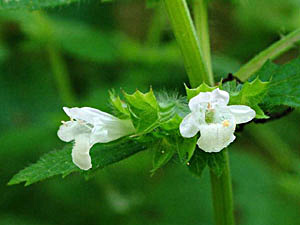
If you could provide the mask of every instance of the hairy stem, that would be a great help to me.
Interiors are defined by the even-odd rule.
[[[165,5],[168,12],[170,21],[177,41],[181,50],[184,60],[186,70],[192,87],[196,87],[203,82],[213,86],[213,77],[209,74],[207,66],[200,44],[186,1],[187,0],[164,0]]]
[[[247,63],[239,69],[239,71],[235,73],[235,76],[241,80],[241,81],[245,81],[261,68],[264,63],[268,60],[270,59],[270,60],[274,59],[293,47],[295,43],[300,41],[300,29],[298,29],[276,42],[266,49],[265,50],[261,52]]]
[[[195,0],[197,1],[193,1],[193,8],[195,24],[197,34],[200,42],[200,46],[202,50],[204,58],[205,61],[208,69],[209,77],[213,77],[213,73],[211,59],[210,39],[209,36],[208,16],[207,9],[207,0]]]
[[[225,149],[219,154],[223,154],[226,165],[223,172],[221,176],[219,176],[215,175],[213,171],[210,171],[211,181],[212,194],[214,210],[215,220],[215,224],[218,225],[234,225],[234,210],[233,201],[232,188],[230,171],[229,162],[229,158],[228,153],[226,149]]]

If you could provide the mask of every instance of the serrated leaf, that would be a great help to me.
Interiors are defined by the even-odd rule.
[[[42,157],[35,163],[22,170],[18,173],[9,181],[8,185],[18,184],[24,181],[26,186],[48,178],[52,177],[56,175],[61,175],[64,177],[71,173],[81,171],[73,164],[71,156],[72,147],[73,146],[69,145],[62,150],[50,152]],[[147,149],[146,145],[135,141],[126,139],[123,139],[118,141],[106,144],[99,144],[95,145],[91,151],[91,155],[93,167],[90,171],[94,171],[97,169],[102,168],[126,158],[138,152]]]
[[[260,107],[259,105],[263,100],[269,88],[269,82],[263,82],[258,78],[257,78],[251,82],[245,82],[242,86],[236,85],[236,90],[231,89],[230,94],[230,98],[229,105],[246,105],[250,107],[256,111],[256,118],[261,119],[266,119],[268,118]],[[231,82],[235,82],[237,81],[233,81]],[[230,87],[233,88],[233,86]]]
[[[277,111],[276,107],[279,106],[300,107],[300,58],[297,58],[289,63],[281,66],[275,64],[269,61],[259,70],[255,76],[259,78],[264,81],[269,81],[270,79],[269,89],[263,101],[262,107],[265,111],[269,112],[273,111]]]
[[[135,127],[137,131],[137,133],[144,133],[149,132],[158,126],[159,120],[159,107],[155,96],[152,89],[147,93],[143,93],[137,90],[134,94],[130,95],[124,92],[124,96],[125,96],[132,120]]]
[[[79,2],[81,0],[0,0],[0,9],[24,9],[35,10],[43,8],[54,7],[63,5],[67,5],[75,2]]]
[[[189,88],[185,85],[185,87],[187,95],[188,100],[189,100],[194,97],[198,95],[201,92],[210,92],[217,88],[218,87],[211,87],[206,84],[207,83],[202,83],[201,85],[196,88],[191,89]]]
[[[188,164],[188,167],[190,171],[194,174],[200,178],[207,164],[207,156],[205,152],[199,149],[196,149],[193,155],[193,156]]]
[[[216,153],[207,153],[206,152],[207,156],[208,165],[211,171],[217,176],[221,176],[224,170],[226,165],[226,161],[224,155],[225,154],[227,150],[225,149],[220,152]]]
[[[184,138],[180,136],[176,138],[176,146],[178,155],[181,162],[181,163],[186,164],[190,161],[193,155],[196,148],[196,147],[198,136],[196,135],[195,137],[191,138]]]
[[[153,164],[153,168],[151,171],[151,173],[153,173],[170,161],[175,153],[175,147],[173,143],[167,138],[163,138],[158,141],[155,142],[152,148],[154,151]]]

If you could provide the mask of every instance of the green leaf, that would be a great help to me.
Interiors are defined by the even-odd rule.
[[[114,90],[112,90],[109,92],[110,98],[110,103],[113,108],[114,114],[118,117],[122,119],[126,119],[130,117],[130,113],[128,107],[125,102],[121,100],[119,96],[117,95],[116,94]]]
[[[156,127],[159,125],[159,107],[155,96],[154,95],[152,88],[148,93],[143,93],[137,90],[134,94],[130,95],[124,92],[124,96],[125,96],[127,102],[133,123],[137,131],[137,133],[146,133],[151,131]]]
[[[79,0],[0,0],[0,9],[24,9],[35,10],[43,8],[59,6],[64,5],[68,5],[75,2],[79,2]]]
[[[189,100],[194,97],[198,95],[201,92],[210,92],[217,88],[218,87],[211,87],[206,84],[207,83],[202,83],[201,85],[196,88],[192,89],[188,88],[185,84],[185,87],[187,95],[188,100]]]
[[[196,149],[196,150],[193,155],[193,156],[188,164],[189,170],[194,174],[200,178],[207,164],[207,156],[205,152],[199,149]]]
[[[35,163],[22,170],[18,173],[9,181],[8,185],[12,185],[22,183],[20,182],[25,182],[25,187],[36,182],[52,177],[56,175],[61,175],[64,177],[71,173],[81,171],[73,164],[71,156],[72,147],[73,146],[69,145],[62,150],[50,152],[42,157]],[[91,151],[91,155],[93,168],[90,170],[93,171],[97,169],[102,168],[126,158],[138,152],[147,149],[146,144],[142,144],[132,140],[125,139],[121,139],[121,140],[114,142],[106,144],[99,144],[95,145]]]
[[[300,58],[298,58],[285,65],[277,65],[269,61],[259,70],[255,76],[259,78],[264,81],[270,81],[268,92],[263,100],[262,107],[267,112],[277,111],[278,106],[300,107]]]
[[[196,145],[198,137],[197,134],[195,137],[191,138],[184,138],[180,136],[177,137],[176,142],[177,153],[178,153],[180,161],[184,164],[187,164],[191,159],[193,155],[196,148]]]
[[[211,171],[217,176],[221,176],[226,165],[226,162],[224,156],[226,149],[225,149],[220,152],[216,153],[206,153],[207,155],[208,165]]]
[[[175,153],[175,147],[171,140],[168,138],[163,138],[158,141],[157,141],[153,144],[152,148],[154,151],[153,164],[153,168],[151,171],[151,173],[153,173],[170,161]]]
[[[263,82],[257,78],[254,81],[250,82],[245,82],[242,86],[240,85],[236,85],[236,81],[229,82],[232,84],[230,84],[225,86],[225,89],[229,89],[230,97],[229,105],[246,105],[250,107],[256,111],[256,118],[261,119],[266,119],[268,118],[260,107],[259,105],[263,100],[269,88],[269,82]],[[234,82],[236,87],[234,90]]]

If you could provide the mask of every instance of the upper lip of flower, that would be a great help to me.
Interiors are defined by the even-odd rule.
[[[192,112],[185,117],[180,125],[180,132],[183,137],[189,138],[195,136],[200,131],[201,136],[198,141],[198,146],[203,150],[209,152],[217,152],[228,146],[235,138],[234,133],[236,124],[249,122],[251,120],[255,117],[255,111],[248,106],[238,105],[227,106],[229,102],[229,95],[228,93],[217,88],[211,92],[202,92],[190,100],[189,105],[190,111]]]

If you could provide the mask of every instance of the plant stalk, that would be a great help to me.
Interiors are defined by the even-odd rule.
[[[177,42],[178,43],[182,53],[186,70],[189,78],[190,83],[192,87],[196,87],[203,82],[213,86],[213,78],[210,74],[206,63],[205,62],[204,54],[201,49],[199,40],[187,5],[186,0],[164,0],[164,1],[169,17]]]
[[[175,35],[182,52],[187,72],[192,87],[195,87],[204,81],[210,85],[214,85],[213,75],[212,70],[209,38],[207,18],[207,6],[205,0],[194,0],[194,10],[196,21],[197,29],[200,39],[198,39],[196,31],[190,15],[189,9],[185,0],[164,0]],[[216,225],[234,225],[233,202],[231,178],[229,164],[229,158],[227,150],[225,148],[220,154],[224,155],[225,167],[221,176],[214,175],[214,171],[210,170],[213,203]]]
[[[213,72],[212,68],[211,55],[210,43],[209,28],[208,21],[207,4],[207,0],[196,0],[194,1],[193,2],[193,6],[194,18],[196,30],[202,50],[204,58],[205,61],[208,69],[209,76],[213,78]]]
[[[241,81],[245,81],[261,68],[263,65],[267,60],[271,60],[276,58],[293,47],[295,43],[299,42],[300,40],[300,29],[298,29],[284,37],[280,40],[276,42],[269,47],[263,51],[261,52],[247,63],[239,69],[239,71],[235,73],[235,76],[241,80]]]
[[[217,177],[211,169],[210,171],[211,183],[213,203],[215,220],[215,224],[218,225],[234,225],[234,209],[231,178],[229,163],[229,156],[226,148],[220,154],[223,154],[225,163],[225,167],[223,172],[221,176]]]

